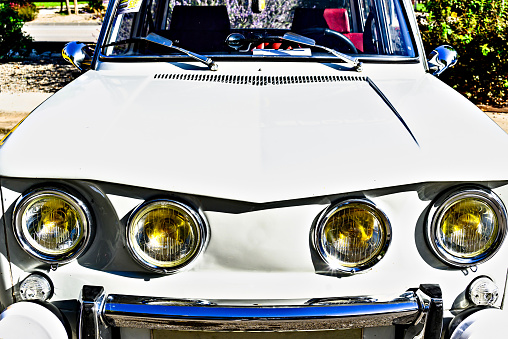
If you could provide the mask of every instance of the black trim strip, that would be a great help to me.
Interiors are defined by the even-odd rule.
[[[380,97],[387,105],[397,117],[401,123],[402,123],[413,139],[418,146],[419,148],[420,146],[417,140],[408,126],[402,117],[398,112],[396,109],[384,94],[369,77],[366,77],[366,80],[372,88]]]

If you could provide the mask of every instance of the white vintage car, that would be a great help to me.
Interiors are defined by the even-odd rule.
[[[0,143],[1,222],[0,243],[0,338],[68,338],[278,338],[437,338],[456,339],[505,337],[508,311],[503,301],[507,292],[508,245],[506,241],[508,192],[508,136],[478,109],[435,76],[456,62],[456,53],[448,46],[439,47],[427,62],[411,4],[408,0],[221,0],[111,0],[96,48],[74,42],[66,46],[63,55],[85,73],[47,100]]]

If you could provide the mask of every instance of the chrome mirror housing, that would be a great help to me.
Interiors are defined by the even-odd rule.
[[[457,63],[458,55],[455,49],[448,45],[441,45],[432,51],[429,56],[428,62],[429,70],[433,75],[438,76],[448,68],[453,66]]]
[[[81,43],[74,41],[66,44],[62,51],[62,57],[81,71],[83,72],[89,70],[91,67],[91,62],[94,51],[91,47],[83,43]]]

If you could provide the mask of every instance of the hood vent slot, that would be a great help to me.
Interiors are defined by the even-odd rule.
[[[366,81],[366,77],[360,76],[249,76],[227,75],[201,74],[155,74],[153,79],[164,80],[172,80],[223,83],[241,85],[263,86],[276,85],[300,84],[309,83],[325,83],[351,81]]]

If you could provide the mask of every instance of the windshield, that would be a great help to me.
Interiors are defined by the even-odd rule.
[[[152,32],[172,41],[173,45],[193,52],[216,57],[270,57],[333,57],[322,49],[307,46],[281,39],[285,33],[292,32],[315,40],[317,44],[345,54],[361,57],[388,55],[392,56],[415,57],[414,47],[400,0],[197,0],[119,0],[118,6],[114,11],[106,40],[101,51],[103,56],[137,57],[141,56],[156,57],[161,56],[165,57],[184,56],[180,50],[151,43],[143,39]]]

